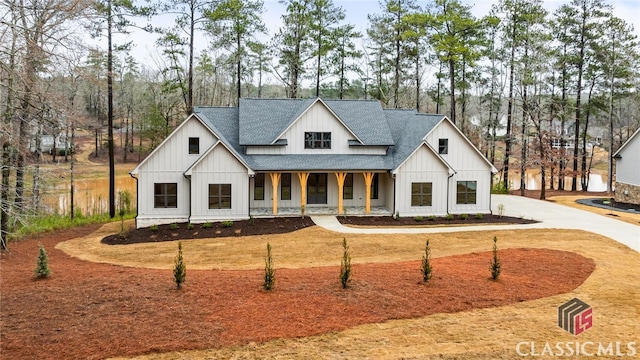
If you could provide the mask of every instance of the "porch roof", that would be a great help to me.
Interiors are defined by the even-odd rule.
[[[314,155],[244,155],[252,170],[257,171],[363,171],[378,171],[382,170],[387,171],[392,169],[392,158],[382,155],[347,155],[318,154]]]

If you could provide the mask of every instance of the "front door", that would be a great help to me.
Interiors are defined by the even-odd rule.
[[[307,183],[307,204],[327,204],[327,173],[310,173]]]

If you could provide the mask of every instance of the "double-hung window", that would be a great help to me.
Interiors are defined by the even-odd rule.
[[[231,184],[209,184],[209,200],[208,198],[209,209],[231,209]]]
[[[428,182],[423,183],[412,183],[412,189],[411,206],[432,206],[432,183]]]
[[[177,208],[177,183],[154,183],[154,208]]]
[[[477,181],[457,181],[457,204],[476,204],[476,195]]]

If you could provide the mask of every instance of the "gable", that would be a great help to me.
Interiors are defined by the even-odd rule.
[[[200,158],[200,157],[217,139],[209,128],[195,115],[191,115],[181,124],[137,166],[131,171],[131,175],[135,175],[142,171],[157,172],[168,172],[177,171],[182,172]],[[189,154],[189,138],[199,138],[199,149],[198,154]]]
[[[244,163],[242,163],[220,140],[212,146],[190,167],[185,172],[185,176],[191,176],[195,173],[206,173],[210,174],[215,173],[223,175],[224,174],[238,173],[249,174],[253,174]]]
[[[345,154],[350,153],[349,148],[349,140],[358,140],[350,129],[326,106],[321,101],[317,101],[302,113],[275,141],[287,141],[287,145],[285,153],[300,154]],[[305,149],[305,133],[331,133],[331,149]]]
[[[464,169],[465,170],[490,170],[493,174],[498,171],[460,131],[448,118],[444,117],[425,137],[425,141],[434,149],[437,151],[439,147],[439,139],[448,139],[448,153],[441,155],[446,162],[456,170]]]
[[[437,153],[428,143],[423,142],[393,171],[394,174],[401,173],[409,173],[414,172],[418,173],[423,172],[431,172],[436,171],[447,172],[452,175],[456,171],[440,156]]]

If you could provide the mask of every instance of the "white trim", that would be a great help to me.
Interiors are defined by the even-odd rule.
[[[349,132],[353,137],[361,143],[359,144],[365,145],[362,141],[344,122],[322,99],[318,97],[316,100],[311,103],[305,110],[300,113],[300,115],[291,122],[272,142],[271,145],[275,144],[293,125],[299,121],[301,117],[311,109],[316,103],[321,102],[325,107]]]
[[[424,139],[423,142],[419,144],[413,152],[409,155],[394,169],[390,172],[394,175],[397,175],[400,168],[423,146],[425,146],[449,169],[448,173],[451,175],[457,173],[455,169],[443,158],[439,155],[435,149]]]
[[[218,140],[206,150],[195,162],[184,171],[184,176],[192,176],[192,170],[197,164],[201,163],[218,144],[220,144],[242,164],[248,171],[248,175],[255,175],[254,171],[241,159],[232,151],[229,148],[218,136]]]

